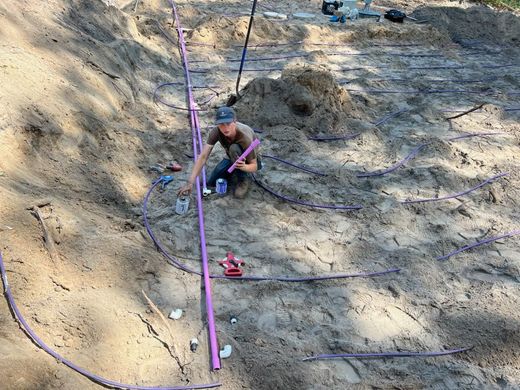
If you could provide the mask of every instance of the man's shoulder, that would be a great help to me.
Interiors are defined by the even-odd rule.
[[[243,123],[237,121],[236,123],[237,129],[246,135],[253,137],[254,133],[253,129],[249,126]]]
[[[211,146],[215,145],[216,142],[219,141],[219,135],[220,133],[217,126],[213,126],[215,127],[211,128],[208,134],[207,139],[208,144],[213,145]]]

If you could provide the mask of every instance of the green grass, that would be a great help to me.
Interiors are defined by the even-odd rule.
[[[511,9],[520,10],[520,0],[482,0],[483,3],[499,8],[507,8]]]

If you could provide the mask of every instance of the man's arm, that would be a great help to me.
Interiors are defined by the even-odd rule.
[[[180,188],[178,192],[179,196],[184,194],[191,195],[192,187],[197,177],[201,173],[202,169],[210,155],[214,145],[205,144],[201,153],[197,159],[193,168],[189,179],[188,180],[187,184]]]
[[[242,160],[236,162],[236,169],[238,169],[244,172],[249,173],[253,173],[257,171],[258,169],[257,163],[257,159],[250,160],[252,161],[248,163],[247,163]]]

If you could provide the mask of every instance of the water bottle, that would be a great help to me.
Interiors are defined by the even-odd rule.
[[[219,178],[216,182],[216,192],[220,195],[218,196],[223,196],[226,194],[227,190],[227,182],[225,179],[221,178]]]

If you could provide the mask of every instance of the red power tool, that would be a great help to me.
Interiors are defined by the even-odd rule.
[[[230,277],[239,277],[243,275],[242,269],[240,267],[245,264],[243,260],[235,258],[234,254],[229,250],[226,255],[226,259],[219,261],[219,265],[225,268],[224,275]]]

